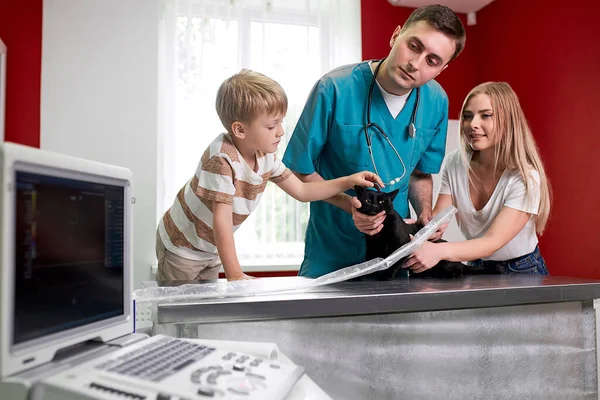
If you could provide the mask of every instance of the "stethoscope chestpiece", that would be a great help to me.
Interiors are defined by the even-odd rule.
[[[414,123],[411,122],[409,125],[408,129],[408,133],[411,138],[414,138],[416,134],[416,128],[414,124]]]

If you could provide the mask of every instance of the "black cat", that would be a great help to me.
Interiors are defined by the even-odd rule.
[[[415,235],[424,225],[417,223],[408,225],[393,207],[393,201],[397,194],[398,190],[387,193],[363,188],[359,186],[355,186],[358,200],[362,203],[358,211],[367,215],[375,215],[384,210],[386,214],[383,229],[375,235],[366,235],[366,261],[377,257],[386,258],[400,247],[410,241],[409,235]],[[461,263],[441,260],[436,266],[418,274],[412,272],[411,277],[426,277],[449,278],[462,276],[465,266]],[[388,280],[392,279],[400,272],[405,275],[407,270],[402,267],[408,257],[401,259],[389,268],[383,271],[375,272],[372,276],[379,280]],[[436,242],[443,242],[442,239]]]

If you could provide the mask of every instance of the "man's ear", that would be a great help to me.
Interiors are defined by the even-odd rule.
[[[234,121],[232,124],[232,131],[233,135],[239,139],[243,139],[246,137],[246,133],[245,128],[242,122],[238,121]]]
[[[394,31],[390,40],[390,47],[393,47],[394,43],[396,39],[399,35],[401,31],[402,28],[399,24]]]
[[[389,193],[391,201],[395,201],[394,200],[397,195],[399,191],[399,189],[397,189]]]

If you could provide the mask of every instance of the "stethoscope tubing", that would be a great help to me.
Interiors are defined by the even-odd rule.
[[[381,66],[386,58],[382,58],[375,69],[369,89],[367,101],[366,122],[364,129],[365,138],[367,143],[369,154],[374,168],[374,172],[379,175],[374,158],[372,150],[372,136],[374,133],[369,134],[368,130],[372,127],[382,135],[394,152],[401,163],[403,168],[403,172],[401,176],[389,182],[392,185],[399,182],[405,176],[407,171],[402,158],[384,130],[377,124],[371,121],[371,109],[372,97],[377,75]],[[415,138],[416,132],[415,122],[420,99],[420,88],[416,87],[416,103],[412,113],[408,131],[411,138]]]

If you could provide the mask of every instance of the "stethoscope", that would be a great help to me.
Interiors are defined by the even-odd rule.
[[[403,168],[403,172],[401,176],[394,179],[386,184],[391,185],[397,184],[406,175],[406,167],[401,157],[395,147],[390,140],[388,136],[379,125],[371,121],[370,117],[371,113],[371,106],[373,91],[375,85],[378,72],[385,59],[384,57],[379,62],[375,70],[368,94],[366,117],[366,123],[364,130],[370,156],[374,168],[374,172],[379,175],[373,155],[372,148],[372,133],[370,136],[368,130],[371,127],[375,128],[385,139],[392,149],[401,163]],[[412,113],[408,131],[410,138],[414,138],[416,134],[415,122],[420,99],[420,88],[416,87],[416,101]]]

